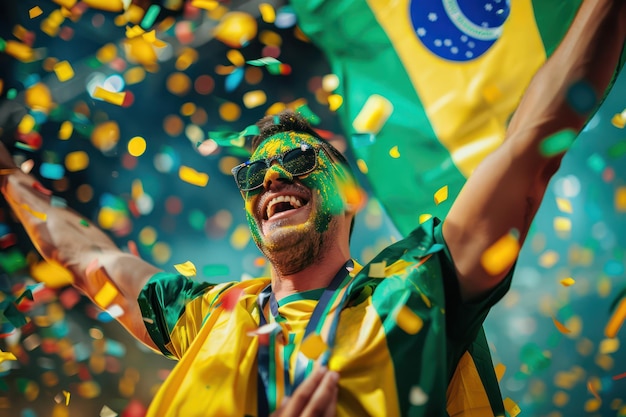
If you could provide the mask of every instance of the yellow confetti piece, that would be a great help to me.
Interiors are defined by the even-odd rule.
[[[569,277],[562,279],[560,282],[563,286],[567,287],[571,286],[575,284],[575,280],[573,278]]]
[[[500,363],[498,363],[494,368],[498,383],[499,382],[500,382],[504,375],[506,371],[506,367],[504,364]]]
[[[362,159],[358,159],[357,162],[357,166],[360,172],[364,174],[367,174],[369,170],[368,169],[367,163]]]
[[[185,263],[179,264],[174,265],[174,268],[182,275],[188,277],[196,276],[197,272],[195,265],[190,261],[186,261]]]
[[[555,217],[553,223],[553,227],[556,232],[567,233],[571,231],[572,224],[570,219],[569,218],[561,217]]]
[[[385,278],[385,273],[386,263],[387,262],[383,261],[382,262],[374,263],[370,264],[370,265],[368,273],[368,277],[375,278]]]
[[[626,186],[620,186],[622,187],[618,187],[615,191],[614,202],[615,210],[618,212],[626,212]]]
[[[135,25],[131,27],[127,26],[126,29],[125,34],[128,39],[131,39],[142,35],[146,32],[145,31],[142,27],[138,25]]]
[[[230,243],[233,248],[240,250],[245,248],[248,244],[250,240],[250,232],[248,226],[241,224],[243,225],[238,225],[232,234],[230,239]]]
[[[566,326],[561,323],[554,317],[552,317],[553,322],[558,331],[564,334],[568,334],[572,332],[566,327]]]
[[[329,109],[334,112],[335,111],[339,109],[343,103],[343,98],[341,95],[337,94],[332,94],[328,96]]]
[[[602,404],[601,400],[596,398],[592,398],[592,399],[587,400],[584,405],[584,410],[588,413],[590,413],[595,412],[599,410]]]
[[[399,327],[408,334],[412,335],[416,334],[420,331],[423,326],[423,320],[415,313],[409,308],[405,305],[397,309],[395,316],[395,320]]]
[[[65,165],[68,171],[73,172],[79,171],[83,170],[88,167],[89,163],[89,157],[87,153],[83,151],[77,151],[67,154],[65,160]]]
[[[94,297],[94,302],[100,307],[104,309],[109,306],[118,294],[118,290],[116,288],[113,284],[109,282],[105,282],[103,286],[97,293]]]
[[[390,149],[389,154],[392,158],[396,159],[400,157],[401,155],[399,151],[398,146],[396,145]]]
[[[227,52],[226,56],[229,61],[234,65],[238,67],[244,66],[245,64],[245,59],[240,51],[235,49],[232,49]]]
[[[135,136],[128,142],[127,149],[130,155],[137,157],[141,156],[146,151],[147,145],[146,141],[143,137]]]
[[[47,221],[47,214],[45,213],[36,211],[26,204],[22,204],[21,206],[24,210],[28,212],[35,217],[43,221]]]
[[[62,392],[65,399],[65,406],[68,406],[70,401],[70,396],[71,396],[70,392],[63,390]]]
[[[626,318],[626,298],[623,298],[615,309],[608,322],[605,328],[604,334],[608,338],[615,338],[621,327],[623,323]]]
[[[572,205],[570,201],[566,199],[558,197],[556,200],[557,206],[559,210],[565,213],[571,214],[573,211]]]
[[[11,40],[7,40],[5,44],[4,52],[9,55],[23,62],[29,62],[33,60],[35,56],[34,50],[27,45],[23,43]]]
[[[214,10],[219,6],[219,2],[215,0],[192,0],[191,5],[194,7],[210,11]]]
[[[505,410],[509,413],[510,417],[514,417],[518,416],[521,412],[521,410],[517,403],[516,403],[511,399],[507,396],[503,401],[504,406]]]
[[[140,179],[136,179],[132,181],[131,192],[131,196],[133,200],[136,200],[141,197],[144,193],[143,187],[142,183]]]
[[[611,122],[616,128],[620,128],[621,129],[625,127],[626,125],[626,118],[621,115],[623,114],[617,113],[612,117]]]
[[[18,132],[22,134],[27,134],[31,132],[35,126],[36,122],[33,116],[29,114],[25,114],[22,118],[18,126]]]
[[[37,17],[43,14],[43,13],[42,9],[38,6],[36,6],[29,9],[29,18],[32,19]]]
[[[447,200],[448,196],[448,186],[446,185],[439,189],[434,195],[434,201],[436,205],[438,205],[444,201]]]
[[[259,106],[264,105],[267,99],[266,94],[263,90],[256,90],[245,93],[243,96],[243,102],[245,107],[249,109],[258,107]]]
[[[352,124],[356,132],[361,133],[371,133],[376,134],[381,130],[393,111],[393,106],[391,102],[382,96],[374,94],[370,96],[354,120]]]
[[[611,354],[615,352],[619,349],[620,345],[620,342],[618,338],[606,338],[601,341],[598,349],[600,353],[606,355]]]
[[[487,273],[493,276],[503,273],[511,267],[518,255],[520,250],[520,246],[517,238],[513,234],[508,233],[485,250],[481,256],[481,264]]]
[[[432,218],[432,215],[430,214],[421,214],[418,219],[419,223],[420,224],[421,224],[427,221]]]
[[[73,126],[72,122],[68,121],[64,121],[61,125],[60,130],[59,128],[58,138],[62,140],[68,140],[71,136],[73,132]]]
[[[123,104],[125,98],[126,92],[113,92],[109,91],[97,86],[92,97],[101,99],[109,103],[114,104],[120,106]]]
[[[180,53],[176,61],[175,66],[178,71],[183,71],[190,67],[194,63],[198,60],[198,53],[195,49],[191,48],[184,48]]]
[[[54,288],[60,288],[74,283],[74,279],[72,273],[56,261],[42,261],[30,265],[30,275],[39,282],[43,282],[47,287]]]
[[[205,187],[208,184],[209,178],[208,174],[196,171],[195,169],[183,165],[179,169],[179,178],[187,183],[201,187]]]
[[[71,65],[68,61],[61,61],[54,65],[53,69],[57,77],[60,82],[64,82],[74,77],[74,71]]]
[[[302,343],[300,348],[300,352],[305,356],[310,359],[314,360],[318,359],[321,354],[325,352],[328,348],[327,344],[326,344],[319,334],[313,333],[306,338]]]
[[[272,5],[267,3],[260,3],[259,8],[261,15],[263,21],[267,23],[274,23],[276,17],[276,13]]]
[[[0,350],[0,363],[1,363],[7,360],[17,360],[17,359],[13,353],[9,352],[5,352]]]
[[[552,250],[548,250],[541,255],[539,259],[539,265],[545,268],[550,268],[552,267],[558,262],[559,258],[559,254],[556,252]]]

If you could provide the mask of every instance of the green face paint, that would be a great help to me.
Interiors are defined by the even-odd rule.
[[[326,232],[333,218],[344,213],[346,207],[344,199],[345,194],[343,184],[346,174],[342,167],[329,158],[325,150],[319,150],[316,170],[304,176],[294,178],[278,164],[273,164],[270,170],[275,171],[274,175],[291,180],[298,181],[310,190],[312,195],[308,204],[312,204],[310,218],[303,224],[295,227],[301,228],[303,233],[314,231],[319,234]],[[321,146],[319,140],[307,134],[292,132],[282,132],[268,138],[259,146],[250,159],[252,161],[269,158],[300,146],[305,143],[318,148]],[[263,252],[269,243],[263,236],[261,224],[262,220],[260,214],[255,215],[255,209],[264,188],[243,193],[246,216],[254,241]]]

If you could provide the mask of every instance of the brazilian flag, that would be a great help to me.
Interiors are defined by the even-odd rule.
[[[564,36],[582,1],[575,0],[292,0],[302,31],[324,52],[341,83],[336,93],[343,97],[343,104],[338,111],[347,133],[372,132],[376,135],[353,135],[351,147],[376,196],[380,199],[399,231],[405,236],[415,227],[422,213],[445,217],[451,202],[481,160],[502,143],[507,123],[532,77]],[[446,185],[450,198],[437,206],[432,196]]]

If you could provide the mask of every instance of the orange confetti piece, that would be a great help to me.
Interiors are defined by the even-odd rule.
[[[600,384],[598,380],[591,379],[587,381],[587,388],[590,393],[598,400],[602,400],[601,399],[597,391],[597,385]]]
[[[500,382],[506,371],[506,367],[504,364],[500,363],[498,363],[494,368],[498,383],[499,382]]]
[[[190,261],[186,261],[185,263],[179,264],[174,265],[174,268],[182,275],[188,277],[194,276],[198,273],[197,272],[195,265]]]
[[[109,282],[105,282],[103,286],[94,297],[94,302],[103,309],[109,306],[118,294],[118,290],[113,284]]]
[[[436,205],[438,205],[448,199],[448,186],[446,185],[441,188],[435,192],[434,197],[434,201]]]
[[[64,121],[61,125],[60,130],[59,128],[58,138],[62,140],[68,140],[71,136],[73,132],[73,126],[72,122],[68,121]]]
[[[616,128],[620,128],[621,129],[625,127],[626,125],[626,118],[621,115],[623,114],[617,113],[612,117],[611,122]]]
[[[300,352],[305,356],[310,359],[316,360],[323,353],[328,349],[327,345],[321,337],[320,335],[314,333],[308,336],[302,343],[300,348]]]
[[[416,334],[420,331],[423,326],[423,320],[418,315],[405,305],[404,305],[396,311],[395,320],[399,327],[405,332],[412,335]]]
[[[74,71],[71,65],[68,61],[61,61],[54,65],[53,69],[57,77],[60,82],[64,82],[74,77]]]
[[[626,318],[626,298],[623,298],[615,309],[608,322],[605,328],[604,333],[607,338],[615,338],[623,323]]]
[[[43,14],[43,13],[42,9],[38,6],[36,6],[29,9],[29,18],[32,19],[37,17]]]
[[[615,210],[618,212],[626,212],[626,186],[623,186],[619,187],[615,190],[614,201]]]
[[[93,94],[93,97],[103,100],[109,103],[120,106],[124,103],[126,92],[113,92],[109,91],[97,86]]]
[[[570,331],[566,326],[561,323],[554,317],[552,317],[554,324],[559,331],[564,334],[568,334],[571,333],[571,329]]]
[[[209,178],[208,174],[197,171],[190,167],[184,166],[179,167],[179,178],[184,181],[190,184],[202,187],[206,186],[208,184]]]
[[[505,410],[509,413],[510,417],[514,417],[518,416],[521,412],[521,408],[513,400],[508,397],[503,400],[503,402]]]
[[[237,67],[241,67],[245,65],[245,59],[240,51],[235,49],[232,49],[227,52],[226,56],[229,61],[234,65]]]
[[[515,261],[520,251],[520,246],[517,238],[513,234],[508,233],[497,241],[483,252],[480,260],[483,267],[488,274],[494,276],[504,272],[510,268]]]
[[[83,151],[76,151],[70,153],[66,155],[65,161],[65,165],[68,171],[73,172],[79,171],[83,170],[88,167],[89,163],[89,157],[87,153]]]
[[[568,287],[575,284],[575,280],[573,278],[569,277],[562,279],[560,282],[562,286]]]

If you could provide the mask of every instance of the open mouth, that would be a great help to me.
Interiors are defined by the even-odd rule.
[[[264,215],[264,220],[269,220],[275,215],[300,208],[308,203],[308,200],[302,198],[297,196],[291,195],[283,195],[272,198],[268,203]]]

